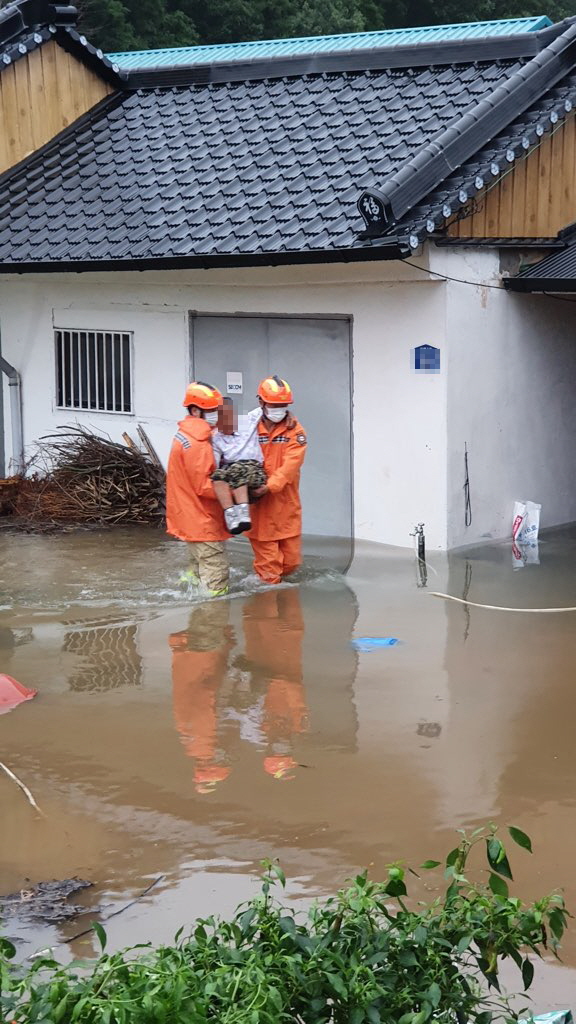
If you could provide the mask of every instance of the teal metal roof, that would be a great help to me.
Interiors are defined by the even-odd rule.
[[[237,62],[255,59],[270,59],[290,56],[393,47],[418,44],[520,34],[536,31],[552,24],[547,15],[527,18],[507,19],[425,27],[406,28],[381,31],[224,44],[217,44],[126,52],[108,53],[109,59],[124,69],[147,68]]]

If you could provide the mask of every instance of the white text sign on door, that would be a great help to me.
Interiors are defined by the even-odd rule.
[[[243,376],[242,372],[234,371],[227,371],[226,378],[226,386],[227,394],[241,395],[243,392]]]

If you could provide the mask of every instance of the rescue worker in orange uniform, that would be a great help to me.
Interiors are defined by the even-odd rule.
[[[203,586],[210,596],[219,596],[228,593],[229,567],[224,541],[229,538],[220,504],[217,500],[210,477],[216,467],[211,440],[213,430],[217,423],[219,409],[223,403],[223,397],[219,390],[202,382],[192,382],[187,388],[183,403],[189,415],[179,422],[170,453],[167,472],[166,519],[168,534],[189,543],[191,569],[181,577],[181,581]]]
[[[258,425],[259,440],[262,447],[267,483],[254,491],[257,501],[252,507],[252,528],[248,535],[254,552],[254,570],[263,581],[275,584],[299,567],[302,561],[301,552],[302,515],[299,491],[300,470],[306,453],[306,435],[301,425],[289,412],[289,406],[293,401],[291,389],[287,382],[276,376],[265,378],[259,385],[258,394],[262,417]]]
[[[198,794],[208,794],[229,776],[231,769],[226,756],[219,743],[218,728],[218,698],[222,683],[227,673],[229,656],[234,643],[233,631],[229,623],[229,601],[200,603],[191,614],[188,630],[172,634],[169,638],[172,655],[173,706],[174,720],[185,752],[193,761],[194,785]]]
[[[244,605],[243,622],[246,660],[254,677],[260,677],[266,688],[263,709],[262,730],[266,738],[264,769],[272,778],[287,780],[294,778],[297,763],[293,755],[294,738],[308,730],[308,711],[303,684],[302,665],[302,644],[304,629],[299,590],[295,588],[257,594]]]

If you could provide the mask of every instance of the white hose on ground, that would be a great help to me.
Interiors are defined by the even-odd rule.
[[[435,597],[473,607],[484,609],[508,612],[529,613],[548,614],[570,612],[576,612],[576,607],[540,608],[519,608],[499,606],[478,603],[439,592],[428,592],[428,596]]]
[[[4,763],[0,761],[0,767],[18,786],[24,793],[32,807],[35,809],[40,816],[45,817],[43,812],[38,805],[28,787],[19,779],[17,775],[8,768]]]

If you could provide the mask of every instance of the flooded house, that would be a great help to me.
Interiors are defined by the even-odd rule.
[[[310,557],[291,584],[267,589],[254,582],[243,540],[231,540],[231,594],[215,601],[180,585],[184,549],[156,528],[43,532],[0,530],[0,742],[2,762],[30,789],[40,815],[8,772],[0,770],[0,804],[7,837],[0,855],[0,903],[15,895],[17,914],[0,922],[22,958],[52,949],[56,958],[98,955],[92,921],[103,921],[112,950],[144,941],[171,943],[178,928],[255,896],[263,858],[279,858],[288,879],[287,899],[303,909],[367,867],[376,880],[401,858],[415,867],[454,846],[454,828],[512,822],[533,837],[535,854],[513,867],[522,898],[565,886],[568,907],[576,903],[573,724],[576,525],[544,535],[541,560],[519,567],[508,540],[514,498],[542,500],[544,526],[576,519],[569,447],[575,426],[574,270],[576,18],[555,26],[543,17],[458,26],[105,56],[82,37],[74,9],[24,0],[0,10],[0,366],[0,476],[19,468],[39,437],[76,423],[119,440],[141,425],[165,461],[189,378],[209,380],[249,409],[260,377],[271,371],[289,378],[310,441],[302,488]],[[535,1011],[576,1005],[576,940],[572,929],[562,953],[565,966],[537,963]],[[47,879],[94,883],[78,896],[83,921],[32,920],[29,887]],[[405,548],[422,521],[430,557],[424,567]],[[331,556],[358,541],[350,568]]]
[[[302,488],[306,534],[407,546],[415,523],[424,522],[428,547],[442,550],[509,535],[514,498],[542,500],[546,527],[576,520],[576,490],[569,471],[576,421],[575,311],[566,299],[573,287],[571,227],[576,218],[576,18],[553,25],[546,16],[466,25],[105,56],[79,33],[75,8],[19,0],[0,11],[0,320],[3,384],[0,394],[0,477],[18,468],[35,440],[61,426],[78,423],[118,439],[140,422],[165,460],[188,379],[206,379],[250,409],[259,378],[273,371],[290,380],[310,441]]]

